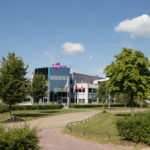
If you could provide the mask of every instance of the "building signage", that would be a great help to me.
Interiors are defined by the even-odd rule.
[[[57,64],[53,64],[53,67],[57,70],[59,70],[59,68],[67,68],[67,65],[62,65],[59,63],[55,63]]]

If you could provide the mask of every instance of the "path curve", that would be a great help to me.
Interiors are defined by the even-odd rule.
[[[89,112],[79,112],[67,114],[56,116],[51,117],[47,118],[44,118],[44,122],[40,122],[38,126],[42,129],[41,130],[39,133],[40,138],[41,136],[40,145],[42,148],[42,150],[134,150],[134,148],[132,147],[124,146],[120,146],[108,144],[100,144],[96,142],[83,139],[76,138],[73,136],[65,134],[61,134],[63,133],[61,131],[63,127],[67,125],[67,123],[75,121],[80,121],[98,113],[100,111],[94,110],[93,110]],[[36,121],[32,122],[32,125],[36,125],[37,122],[39,122],[39,120],[34,120]],[[46,124],[43,123],[45,122]]]
[[[54,116],[44,118],[34,119],[36,120],[27,121],[27,124],[29,124],[31,128],[32,127],[38,127],[39,131],[38,134],[40,137],[40,141],[39,146],[40,146],[42,150],[134,150],[134,148],[132,147],[125,146],[121,146],[109,144],[100,144],[96,142],[83,139],[76,138],[73,136],[65,134],[64,135],[61,131],[68,123],[76,121],[80,121],[92,116],[99,112],[101,112],[97,110],[92,110],[88,112],[78,112],[65,114]],[[23,124],[21,123],[11,123],[13,124],[9,124],[9,126],[19,126]]]

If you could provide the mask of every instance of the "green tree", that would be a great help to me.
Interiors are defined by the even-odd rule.
[[[3,101],[4,102],[10,105],[9,109],[10,115],[11,117],[12,104],[14,104],[18,102],[20,102],[25,99],[27,93],[26,92],[26,81],[25,74],[26,76],[28,66],[25,66],[23,61],[20,57],[15,55],[15,53],[8,53],[8,55],[5,59],[5,57],[2,57],[0,72],[0,96]]]
[[[30,96],[32,96],[37,102],[39,104],[40,99],[43,99],[43,97],[47,96],[47,92],[46,94],[47,88],[46,83],[47,81],[44,75],[40,74],[35,74],[33,77],[33,79],[31,83],[30,85],[29,83],[29,88],[28,86]]]
[[[104,103],[106,100],[107,98],[108,100],[108,92],[106,88],[106,83],[104,80],[102,83],[101,81],[97,90],[96,97],[97,98],[98,98],[102,101],[103,105],[103,110],[104,108]]]
[[[124,103],[125,109],[127,105],[127,104],[129,101],[129,96],[128,95],[123,93],[119,93],[118,95],[118,93],[114,95],[114,97],[115,101],[120,103]]]
[[[137,51],[132,49],[123,48],[120,54],[119,54],[114,57],[117,59],[105,68],[104,72],[109,79],[107,83],[107,86],[108,90],[115,94],[118,93],[123,93],[129,95],[130,99],[129,100],[131,108],[131,114],[134,115],[134,97],[137,96],[145,96],[149,94],[150,90],[150,73],[149,69],[150,65],[148,58],[144,56],[144,55],[141,51]]]

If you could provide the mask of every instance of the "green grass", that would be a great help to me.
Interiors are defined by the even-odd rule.
[[[120,139],[119,135],[118,137],[118,132],[116,126],[116,124],[115,124],[118,118],[120,118],[120,116],[116,116],[116,114],[110,113],[104,113],[97,116],[97,117],[91,120],[90,120],[83,124],[79,124],[75,125],[72,127],[73,131],[80,133],[84,133],[86,135],[99,138],[100,136],[100,138],[104,138],[108,139],[108,134],[111,134],[113,137],[113,139]]]
[[[106,112],[107,111],[111,110],[109,111],[122,110],[131,110],[131,108],[129,107],[124,108],[126,107],[110,107],[110,109],[107,107],[105,107]],[[94,107],[92,108],[84,108],[87,110],[103,110],[103,107]],[[135,107],[134,110],[147,109],[145,110],[150,109],[150,107],[146,107],[138,108],[140,107]],[[78,107],[77,109],[79,109]],[[83,109],[83,108],[82,107],[82,109]]]
[[[70,133],[70,130],[66,128],[62,131],[65,133],[67,133],[75,136],[81,138],[88,138],[86,139],[97,141],[101,143],[109,143],[122,145],[126,145],[133,146],[137,149],[145,147],[147,147],[146,145],[142,144],[136,144],[131,142],[125,141],[120,137],[116,126],[116,121],[120,118],[126,117],[132,115],[129,113],[102,113],[95,118],[88,121],[82,124],[77,124],[72,126],[72,130]],[[108,134],[112,135],[111,136],[109,141]],[[136,113],[137,115],[139,114],[137,113]]]
[[[51,116],[56,115],[62,114],[76,112],[80,112],[85,110],[70,109],[53,109],[51,110],[14,110],[12,111],[12,115],[14,115],[21,118],[26,120],[30,120],[38,118]],[[7,119],[8,117],[9,119],[9,114],[8,112],[6,113],[1,113],[0,116],[0,122],[1,122]]]

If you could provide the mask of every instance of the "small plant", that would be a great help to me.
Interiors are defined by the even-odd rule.
[[[19,128],[14,128],[6,130],[5,129],[4,127],[0,126],[0,149],[3,150],[39,150],[39,145],[38,147],[39,140],[37,134],[37,129],[35,128],[30,129],[29,126],[25,125],[23,127]]]

